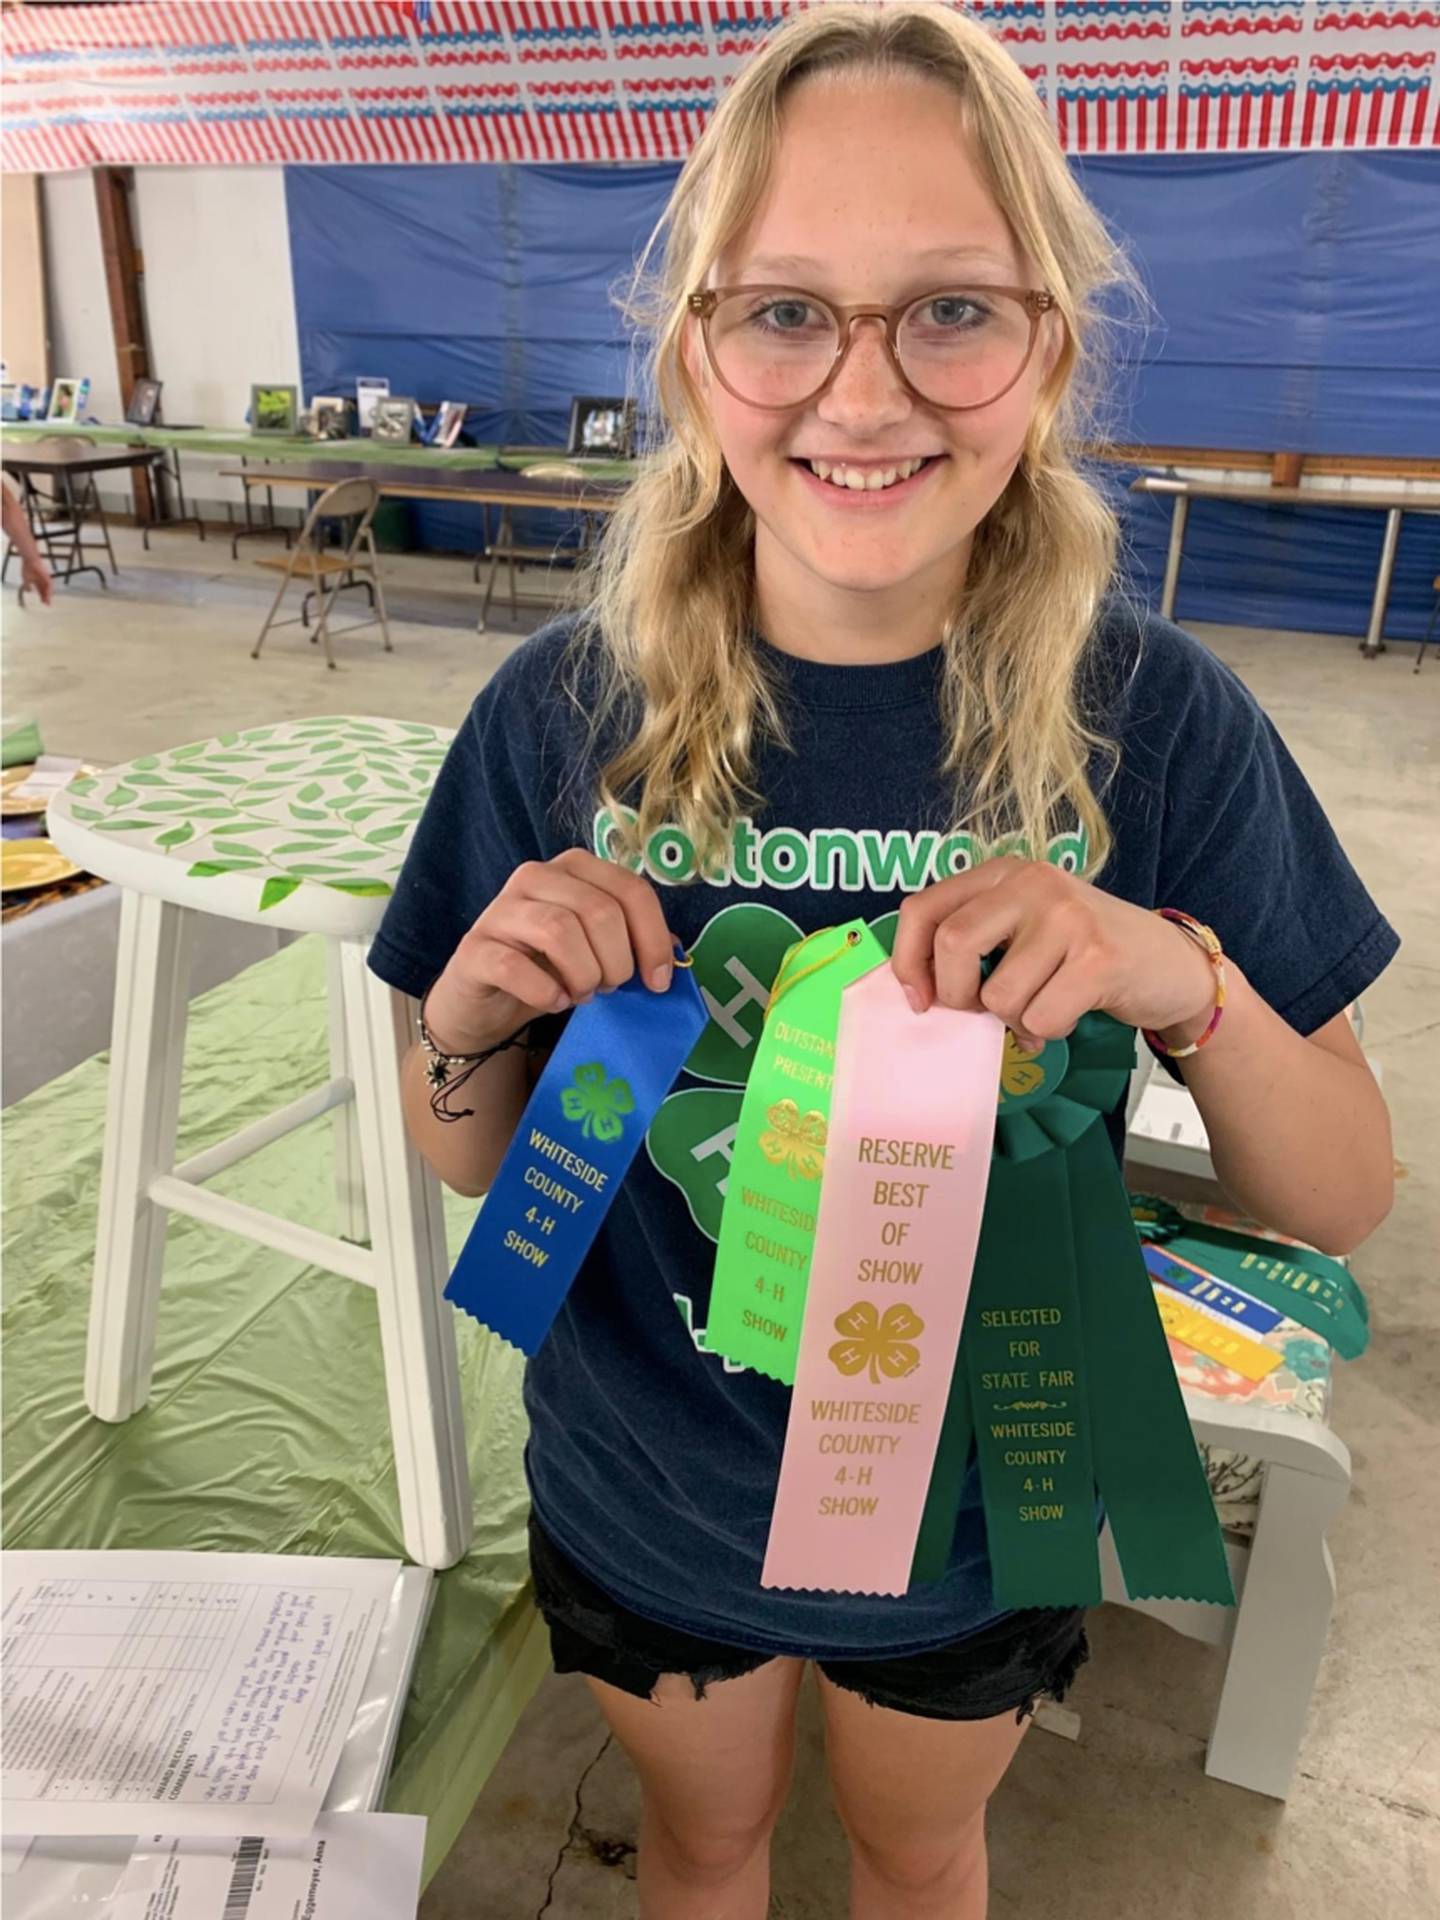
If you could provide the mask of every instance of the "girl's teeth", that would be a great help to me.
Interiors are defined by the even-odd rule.
[[[832,467],[826,463],[812,461],[808,463],[817,476],[828,483],[857,491],[869,490],[878,491],[914,474],[924,464],[923,460],[912,460],[888,469],[861,470],[840,465]]]

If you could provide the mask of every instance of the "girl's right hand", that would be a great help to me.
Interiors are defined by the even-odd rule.
[[[537,1016],[560,1012],[624,983],[638,970],[646,985],[659,994],[668,988],[674,963],[674,944],[653,886],[634,872],[575,848],[547,862],[529,862],[517,868],[490,906],[479,916],[428,993],[425,1019],[438,1047],[454,1053],[478,1052],[501,1041]]]

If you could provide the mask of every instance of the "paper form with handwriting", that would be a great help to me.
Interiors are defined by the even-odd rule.
[[[306,1835],[315,1824],[368,1673],[400,1562],[396,1560],[195,1552],[18,1550],[3,1557],[3,1706],[6,1728],[0,1826],[6,1834]]]

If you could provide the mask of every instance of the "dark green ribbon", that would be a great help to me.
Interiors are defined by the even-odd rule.
[[[1192,1434],[1130,1214],[1130,1204],[1101,1117],[1122,1101],[1134,1057],[1134,1032],[1105,1014],[1084,1015],[1068,1041],[1053,1041],[1031,1059],[1007,1041],[986,1207],[960,1348],[912,1570],[912,1580],[937,1580],[947,1564],[972,1438],[979,1457],[994,1594],[1003,1608],[1092,1604],[1101,1598],[1094,1491],[1105,1501],[1130,1598],[1170,1597],[1234,1604],[1228,1566],[1204,1469]]]
[[[1345,1359],[1357,1358],[1369,1344],[1368,1305],[1359,1286],[1346,1268],[1330,1256],[1186,1219],[1175,1207],[1150,1195],[1131,1195],[1132,1218],[1141,1239],[1159,1243],[1221,1281],[1251,1295],[1297,1323],[1317,1333]]]

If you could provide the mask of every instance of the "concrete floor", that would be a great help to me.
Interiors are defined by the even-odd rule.
[[[1440,658],[1412,677],[1413,646],[1363,662],[1350,638],[1207,628],[1202,637],[1255,689],[1313,784],[1358,869],[1403,936],[1404,951],[1365,1000],[1367,1050],[1382,1064],[1401,1167],[1396,1210],[1354,1261],[1373,1307],[1372,1347],[1338,1382],[1335,1424],[1355,1460],[1356,1488],[1331,1537],[1340,1597],[1294,1790],[1284,1806],[1205,1779],[1202,1760],[1220,1657],[1133,1612],[1106,1606],[1092,1619],[1093,1658],[1068,1701],[1081,1717],[1078,1742],[1032,1732],[995,1800],[990,1821],[994,1920],[1201,1920],[1222,1911],[1238,1920],[1388,1920],[1440,1911],[1440,1688],[1435,1597],[1440,1591],[1439,1463],[1440,1295],[1433,1283],[1440,1228],[1440,1082],[1435,995],[1440,984]],[[386,559],[396,652],[386,657],[373,630],[339,641],[343,671],[328,673],[297,627],[274,635],[260,664],[247,656],[275,578],[254,566],[255,543],[232,565],[227,543],[164,535],[147,560],[135,534],[119,534],[122,573],[106,593],[91,578],[62,591],[50,612],[4,600],[5,711],[39,715],[49,749],[113,761],[231,727],[339,710],[452,723],[534,614],[478,637],[468,563],[407,556]],[[457,1845],[422,1902],[422,1920],[615,1920],[634,1913],[635,1790],[581,1683],[551,1678],[536,1697]],[[806,1700],[796,1784],[777,1842],[773,1913],[788,1920],[834,1920],[845,1912],[844,1846],[827,1796],[814,1700]]]

